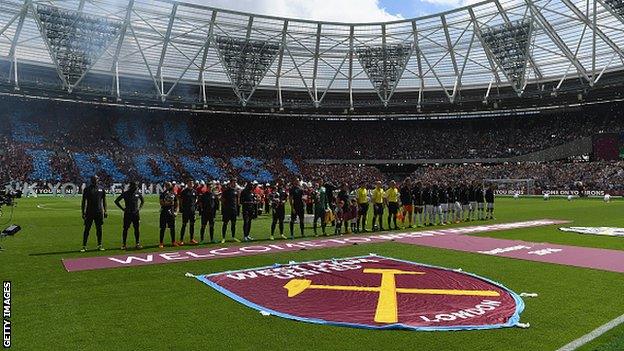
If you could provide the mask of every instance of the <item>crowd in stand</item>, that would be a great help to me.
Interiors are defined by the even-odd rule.
[[[449,166],[423,167],[414,172],[413,177],[427,181],[436,181],[449,182],[458,179],[469,181],[492,179],[504,179],[533,180],[534,191],[547,190],[577,190],[580,184],[586,189],[602,190],[606,192],[620,191],[624,190],[624,161],[614,162],[599,161],[595,162],[559,162],[537,163],[533,162],[484,165],[470,164],[458,166]]]
[[[104,184],[130,180],[156,182],[162,179],[226,179],[230,177],[254,178],[262,182],[298,175],[305,179],[331,179],[338,183],[373,182],[386,177],[376,168],[370,166],[313,164],[303,161],[309,159],[459,159],[505,158],[529,153],[602,132],[618,132],[624,130],[623,109],[614,104],[548,115],[435,121],[319,121],[280,117],[242,117],[105,107],[46,101],[36,101],[5,98],[0,116],[0,182],[44,180],[82,183],[90,173],[98,173]],[[577,181],[602,190],[617,189],[622,184],[621,163],[584,162],[572,163],[509,163],[487,165],[440,166],[419,168],[413,176],[441,180],[464,179],[468,180],[517,178],[534,179],[537,187],[545,189],[570,189]],[[258,167],[262,172],[245,175],[247,164]]]

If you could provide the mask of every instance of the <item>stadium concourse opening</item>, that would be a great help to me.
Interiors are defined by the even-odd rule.
[[[266,16],[168,0],[2,0],[0,4],[0,224],[1,229],[0,276],[3,281],[3,348],[19,350],[138,350],[356,350],[379,349],[472,350],[624,350],[624,225],[621,214],[624,210],[624,3],[620,0],[487,0],[424,17],[373,23],[344,23]]]

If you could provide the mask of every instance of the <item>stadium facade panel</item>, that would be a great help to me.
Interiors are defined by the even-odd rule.
[[[568,94],[581,101],[594,90],[622,85],[621,72],[624,65],[624,6],[621,0],[491,0],[433,15],[385,23],[332,23],[250,14],[173,1],[147,0],[112,1],[100,0],[6,0],[0,3],[0,76],[5,87],[62,93],[67,97],[88,96],[122,101],[142,100],[151,105],[187,104],[199,109],[217,106],[245,108],[270,108],[276,110],[334,109],[340,111],[396,109],[410,105],[410,113],[421,112],[421,108],[439,112],[484,109],[505,109],[506,101],[532,106],[534,100]]]

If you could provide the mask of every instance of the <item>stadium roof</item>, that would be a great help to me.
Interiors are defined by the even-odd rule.
[[[442,95],[451,104],[466,91],[479,91],[485,101],[496,88],[513,90],[515,95],[521,96],[530,90],[555,91],[573,77],[589,88],[599,83],[605,72],[621,71],[624,65],[624,0],[519,0],[483,1],[470,6],[419,18],[381,23],[334,23],[282,18],[244,13],[173,1],[147,0],[112,1],[108,0],[3,0],[0,4],[0,60],[11,63],[3,76],[17,85],[21,79],[13,66],[26,65],[44,66],[56,70],[62,90],[79,90],[97,77],[108,77],[111,93],[123,98],[123,85],[130,79],[141,79],[147,82],[155,95],[163,101],[180,92],[181,86],[197,88],[197,100],[207,102],[208,87],[230,87],[242,105],[254,100],[255,90],[275,92],[276,105],[282,106],[282,92],[296,91],[307,96],[311,105],[322,106],[328,95],[343,94],[345,107],[352,107],[357,94],[366,93],[376,95],[379,105],[388,105],[395,93],[410,92],[416,95],[419,103],[430,94]]]

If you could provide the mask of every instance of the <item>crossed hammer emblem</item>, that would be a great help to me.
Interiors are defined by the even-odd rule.
[[[423,275],[427,273],[419,272],[405,271],[394,269],[381,269],[365,268],[362,273],[377,274],[381,274],[381,285],[377,287],[359,286],[321,285],[312,284],[312,280],[302,279],[292,279],[283,286],[288,292],[288,297],[291,298],[296,296],[309,289],[322,290],[354,291],[365,292],[374,292],[379,294],[374,321],[378,323],[398,323],[397,294],[449,295],[462,296],[472,296],[495,297],[500,296],[499,292],[492,290],[464,290],[442,289],[397,288],[395,275]]]

